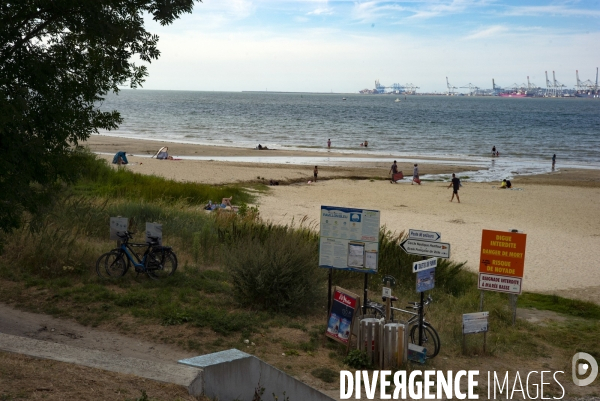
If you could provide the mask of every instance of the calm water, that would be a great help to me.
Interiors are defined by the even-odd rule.
[[[518,174],[549,169],[552,154],[557,153],[557,167],[583,167],[600,169],[600,101],[595,99],[568,99],[471,97],[367,95],[252,93],[124,90],[117,96],[109,95],[101,107],[105,110],[118,110],[125,120],[120,129],[109,134],[129,137],[253,148],[259,143],[274,148],[287,148],[325,151],[327,138],[331,138],[333,151],[369,153],[387,160],[391,156],[416,160],[420,157],[455,158],[481,165],[490,165],[491,146],[496,146],[501,155],[495,165]],[[364,149],[358,145],[368,139],[369,149]]]

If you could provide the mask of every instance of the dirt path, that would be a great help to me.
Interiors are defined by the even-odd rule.
[[[152,361],[166,361],[175,363],[181,359],[197,356],[193,352],[181,350],[171,346],[153,343],[94,328],[83,326],[75,322],[56,318],[46,315],[20,311],[0,303],[0,332],[8,334],[95,350],[105,351],[122,356],[142,359]]]

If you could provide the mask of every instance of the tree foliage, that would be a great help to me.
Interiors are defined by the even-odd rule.
[[[24,210],[35,214],[57,187],[58,182],[72,182],[79,174],[78,163],[81,157],[74,146],[100,129],[115,129],[121,121],[119,112],[101,112],[97,107],[108,92],[118,92],[120,86],[128,84],[133,88],[140,86],[147,74],[146,66],[133,63],[134,57],[146,63],[157,59],[160,53],[157,47],[158,37],[145,30],[144,19],[150,17],[165,26],[183,14],[191,12],[195,0],[5,0],[0,3],[0,230],[7,231],[20,226]]]

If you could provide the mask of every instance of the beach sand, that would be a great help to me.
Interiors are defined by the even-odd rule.
[[[175,180],[217,184],[240,182],[265,182],[277,180],[286,185],[273,186],[256,201],[263,219],[282,224],[305,220],[317,227],[321,205],[374,209],[381,211],[381,224],[396,232],[412,229],[442,232],[441,241],[451,243],[451,260],[465,262],[468,269],[478,271],[482,229],[506,231],[514,228],[527,234],[523,289],[591,301],[600,304],[600,269],[594,257],[600,246],[600,170],[559,170],[551,174],[517,177],[512,181],[515,190],[497,190],[498,183],[470,183],[466,180],[459,192],[461,203],[449,202],[452,192],[447,183],[424,181],[422,185],[410,185],[413,164],[407,161],[398,163],[406,178],[400,184],[391,184],[387,178],[391,163],[371,162],[319,166],[319,182],[307,184],[312,178],[313,166],[285,164],[251,163],[185,160],[164,161],[134,156],[128,157],[131,164],[127,169],[145,174],[154,174]],[[141,155],[154,153],[160,146],[168,146],[173,155],[229,156],[284,156],[292,158],[299,156],[324,156],[323,152],[302,152],[286,150],[259,150],[144,141],[96,135],[85,143],[92,151],[111,153],[106,158],[112,160],[112,154],[119,150]],[[442,165],[433,161],[419,164],[421,175],[449,173],[472,170],[469,166]],[[336,158],[347,154],[326,153],[334,162]]]

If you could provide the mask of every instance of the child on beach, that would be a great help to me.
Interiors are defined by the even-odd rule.
[[[317,182],[318,170],[318,166],[315,166],[314,169],[313,174],[314,172],[314,182]]]

